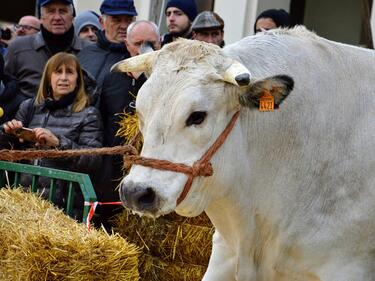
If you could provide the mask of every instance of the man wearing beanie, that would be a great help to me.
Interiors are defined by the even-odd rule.
[[[81,13],[76,16],[74,23],[76,35],[83,39],[86,39],[92,42],[97,42],[97,39],[96,32],[101,29],[101,27],[99,21],[100,16],[93,11],[85,11]]]
[[[85,46],[89,43],[77,37],[74,32],[73,21],[75,14],[73,0],[38,0],[38,10],[41,21],[41,31],[35,34],[28,36],[20,36],[10,43],[5,61],[5,73],[18,79],[19,90],[15,94],[19,95],[19,100],[24,100],[28,98],[36,96],[42,74],[45,64],[50,57],[58,52],[64,51],[69,53],[76,54]],[[5,112],[9,117],[13,114],[10,112]]]
[[[197,14],[197,8],[195,0],[169,0],[166,6],[165,12],[166,18],[166,24],[168,29],[168,33],[164,35],[162,41],[162,45],[172,42],[179,37],[187,38],[190,39],[192,35],[191,34],[191,25],[195,18]]]
[[[97,43],[86,47],[82,51],[78,56],[78,58],[83,68],[89,72],[96,80],[101,88],[104,78],[110,71],[111,66],[119,61],[130,57],[129,53],[126,48],[125,42],[127,26],[134,21],[137,14],[133,0],[104,0],[99,8],[102,15],[100,22],[102,29],[96,33],[98,39]]]
[[[260,32],[264,30],[274,29],[280,27],[292,27],[292,21],[290,15],[285,10],[281,9],[277,10],[278,9],[271,9],[263,11],[261,14],[259,14],[255,22],[254,27],[254,34],[258,32]]]

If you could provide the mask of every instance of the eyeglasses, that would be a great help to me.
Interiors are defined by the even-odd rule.
[[[15,30],[24,29],[30,31],[30,30],[34,30],[38,31],[41,30],[37,28],[29,25],[26,25],[14,24],[14,28]]]

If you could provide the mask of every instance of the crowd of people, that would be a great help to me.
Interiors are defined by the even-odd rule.
[[[120,145],[125,141],[115,135],[119,127],[119,112],[134,113],[137,92],[146,80],[146,76],[141,73],[110,73],[111,66],[121,60],[138,55],[145,51],[156,50],[180,37],[212,43],[220,47],[224,47],[224,21],[218,14],[210,11],[204,11],[199,14],[194,0],[168,0],[165,7],[166,26],[169,32],[161,36],[155,23],[145,20],[136,20],[137,12],[132,0],[104,0],[100,6],[100,15],[92,11],[84,11],[76,16],[74,0],[37,0],[38,17],[24,15],[14,27],[14,37],[10,40],[1,40],[0,73],[0,121],[2,131],[0,135],[0,148],[43,148],[70,149],[108,147]],[[122,158],[118,156],[84,156],[68,160],[40,160],[33,163],[43,166],[88,173],[91,177],[99,201],[104,202],[120,201],[116,188],[122,176]],[[268,10],[259,15],[254,26],[254,32],[291,25],[289,15],[283,10]],[[97,208],[97,223],[106,225],[109,218],[118,211],[118,207],[105,206]],[[34,136],[32,140],[23,139],[14,133],[23,128],[31,129]],[[48,186],[41,181],[44,192],[48,192]],[[65,201],[61,192],[61,204]]]

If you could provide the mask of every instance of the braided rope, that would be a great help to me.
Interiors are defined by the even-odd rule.
[[[0,160],[10,161],[27,160],[37,159],[44,158],[62,158],[75,157],[83,155],[108,155],[125,154],[129,154],[134,155],[138,153],[134,147],[130,146],[117,146],[115,147],[110,147],[91,149],[86,149],[58,150],[54,149],[48,150],[12,150],[6,149],[0,150]]]

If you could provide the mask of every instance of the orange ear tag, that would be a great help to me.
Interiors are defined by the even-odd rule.
[[[263,94],[260,98],[259,105],[259,111],[274,111],[275,106],[274,105],[274,97],[270,94],[269,90],[265,90]]]

